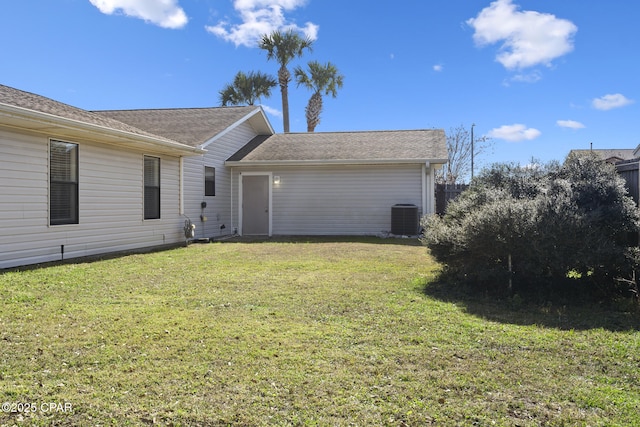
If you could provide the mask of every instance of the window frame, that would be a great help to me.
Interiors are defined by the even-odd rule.
[[[216,168],[212,166],[204,166],[204,196],[216,196]],[[213,173],[210,180],[208,178],[207,171],[211,169]]]
[[[49,226],[72,225],[79,224],[79,161],[80,157],[79,152],[79,144],[55,139],[49,139],[48,168],[49,188],[48,199]],[[54,159],[54,147],[56,144],[67,148],[71,147],[71,150],[67,150],[63,164]],[[60,178],[55,172],[56,168],[63,171],[68,176],[67,179]],[[67,212],[67,215],[60,215],[60,212]],[[57,196],[58,196],[62,197],[61,201]],[[65,197],[68,199],[65,204]]]
[[[145,155],[143,157],[143,220],[156,220],[161,219],[161,157]],[[154,170],[148,171],[148,162],[153,162]],[[149,182],[148,179],[151,175],[153,173],[153,182]],[[148,205],[152,202],[154,206]]]

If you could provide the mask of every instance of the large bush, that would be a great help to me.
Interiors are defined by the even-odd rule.
[[[582,299],[587,296],[601,298],[616,295],[626,287],[619,278],[631,278],[636,263],[628,239],[638,231],[640,217],[633,201],[627,194],[623,181],[616,173],[614,167],[590,155],[569,156],[563,165],[555,163],[534,167],[500,164],[482,172],[467,190],[449,205],[444,216],[423,217],[424,241],[435,258],[444,265],[448,277],[477,289],[502,294],[512,293],[544,300],[570,297]]]

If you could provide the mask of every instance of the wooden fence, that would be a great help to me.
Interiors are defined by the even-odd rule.
[[[637,158],[632,160],[626,161],[618,163],[615,165],[617,173],[625,180],[626,187],[630,196],[632,197],[636,204],[636,206],[639,206],[640,196],[640,163]],[[635,245],[640,246],[640,233],[632,232],[634,233],[629,233],[628,242],[631,245]]]
[[[622,162],[615,165],[616,169],[619,175],[625,180],[629,195],[633,198],[637,205],[638,205],[640,197],[639,163],[638,160],[632,160],[634,161]]]
[[[436,202],[436,213],[439,215],[443,215],[449,202],[453,200],[469,186],[468,184],[436,184],[435,194]]]

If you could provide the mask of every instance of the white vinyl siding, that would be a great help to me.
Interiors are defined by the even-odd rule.
[[[64,259],[184,242],[183,221],[179,214],[179,157],[162,156],[161,193],[161,220],[143,221],[143,153],[91,142],[77,141],[80,155],[79,170],[79,223],[71,227],[48,226],[48,149],[49,139],[45,136],[0,130],[0,268],[58,260],[62,259],[64,249]]]
[[[348,165],[258,168],[235,168],[235,178],[241,172],[269,171],[274,176],[280,176],[280,184],[272,184],[272,231],[274,235],[373,235],[389,233],[391,228],[391,207],[396,204],[415,204],[422,215],[423,197],[423,165],[416,165]]]
[[[24,235],[30,235],[34,229],[42,230],[48,228],[48,216],[47,212],[48,200],[48,167],[47,148],[48,140],[44,139],[38,140],[25,135],[4,132],[0,129],[0,251],[11,252],[13,245],[18,245],[25,239]],[[3,256],[0,252],[0,268],[2,265]]]
[[[233,233],[231,200],[238,195],[231,192],[231,171],[223,162],[255,137],[256,133],[248,123],[243,123],[204,147],[208,152],[202,156],[184,158],[184,208],[185,214],[196,225],[195,234],[197,238],[213,238]],[[205,166],[215,168],[215,196],[204,196],[204,170]],[[206,202],[206,208],[201,208],[202,202]],[[201,216],[208,220],[202,221]]]

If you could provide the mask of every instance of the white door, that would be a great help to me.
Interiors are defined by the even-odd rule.
[[[269,235],[269,188],[270,180],[268,175],[242,175],[242,235]]]

